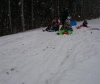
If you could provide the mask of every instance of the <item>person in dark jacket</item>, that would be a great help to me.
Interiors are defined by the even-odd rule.
[[[61,16],[62,25],[64,25],[64,23],[68,16],[68,9],[64,4],[61,9],[61,14],[60,18]]]
[[[86,19],[85,19],[82,25],[82,26],[87,27],[88,22],[87,21]]]

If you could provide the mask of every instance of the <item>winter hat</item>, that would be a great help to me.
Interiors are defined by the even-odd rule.
[[[70,23],[70,22],[67,18],[65,21],[66,23]]]

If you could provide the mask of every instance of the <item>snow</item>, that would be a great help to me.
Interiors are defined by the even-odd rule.
[[[75,25],[73,27],[74,30],[72,35],[56,35],[56,32],[41,32],[43,31],[41,30],[46,28],[42,28],[29,31],[22,33],[15,34],[6,36],[0,37],[0,84],[100,84],[100,36],[100,30],[91,30],[88,28],[76,29]],[[88,20],[89,26],[95,28],[100,28],[100,19],[95,19],[91,20]],[[78,25],[81,25],[82,22],[78,22]]]

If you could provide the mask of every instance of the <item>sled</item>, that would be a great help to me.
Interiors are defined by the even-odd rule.
[[[56,34],[60,35],[64,34],[69,35],[67,34],[72,34],[72,31],[70,30],[61,30]]]
[[[71,30],[67,30],[68,34],[72,34],[72,31]]]
[[[93,30],[100,30],[100,28],[90,28]]]
[[[61,34],[65,35],[64,34],[68,35],[68,32],[64,32]]]
[[[60,30],[60,32],[59,30],[57,34],[60,35],[64,32],[66,31],[64,30]]]
[[[75,28],[79,29],[84,28],[89,28],[89,26],[85,27],[86,26],[79,26]]]
[[[76,26],[77,24],[78,23],[74,20],[70,20],[70,25],[72,26]]]

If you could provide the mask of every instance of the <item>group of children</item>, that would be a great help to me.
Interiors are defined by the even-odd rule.
[[[64,34],[72,34],[73,30],[72,25],[71,27],[70,20],[68,18],[65,20],[64,25],[62,25],[61,29],[60,27],[61,23],[57,16],[56,15],[52,21],[45,30],[42,31],[54,32],[52,31],[59,31],[57,33],[58,35],[66,33]],[[78,26],[77,29],[81,28],[82,27],[88,27],[87,24],[88,24],[86,19],[85,19],[82,25]]]

